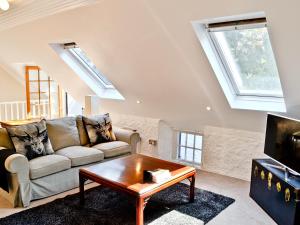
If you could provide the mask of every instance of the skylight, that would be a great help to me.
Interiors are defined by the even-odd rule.
[[[105,87],[106,88],[114,88],[111,82],[100,72],[92,61],[88,58],[86,54],[83,50],[76,46],[72,47],[74,48],[68,48],[71,53],[80,61],[80,63],[88,69],[94,77],[95,78],[102,83]]]
[[[49,44],[53,49],[70,68],[83,80],[99,97],[104,98],[113,99],[124,100],[124,98],[106,76],[104,76],[92,61],[82,49],[72,41],[71,43],[64,43],[66,44],[57,43]]]
[[[229,102],[232,108],[249,109],[268,111],[276,111],[283,112],[286,110],[278,71],[268,32],[266,17],[261,17],[233,20],[232,17],[229,19],[224,18],[211,21],[198,22],[193,22],[194,28],[218,79]]]

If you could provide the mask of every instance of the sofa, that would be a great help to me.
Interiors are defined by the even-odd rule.
[[[29,160],[23,155],[19,154],[10,155],[5,161],[5,167],[8,173],[9,193],[0,188],[0,194],[4,197],[15,207],[25,207],[29,206],[31,201],[47,197],[75,188],[79,186],[78,170],[82,167],[86,167],[94,164],[99,163],[129,154],[136,153],[138,144],[140,140],[139,134],[130,130],[123,129],[116,127],[112,127],[117,140],[98,144],[93,146],[89,145],[89,138],[84,125],[82,115],[75,117],[67,117],[46,121],[48,134],[50,140],[55,153],[53,154],[40,157]],[[5,128],[0,128],[0,148],[14,149],[14,146]]]

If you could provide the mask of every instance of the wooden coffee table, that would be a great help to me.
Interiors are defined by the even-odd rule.
[[[189,198],[190,202],[194,202],[195,176],[196,172],[195,168],[167,161],[154,158],[139,154],[132,155],[97,164],[86,168],[81,168],[79,172],[80,186],[80,203],[84,205],[84,184],[86,180],[91,180],[105,186],[128,194],[136,198],[136,225],[144,225],[143,211],[146,205],[151,196],[158,192],[167,188],[185,179],[190,180],[190,193]],[[172,177],[161,183],[151,183],[143,182],[143,170],[153,170],[158,168],[170,170]]]

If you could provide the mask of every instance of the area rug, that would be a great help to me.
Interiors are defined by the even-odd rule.
[[[135,201],[128,195],[113,191],[105,187],[99,186],[86,191],[85,196],[85,206],[79,206],[79,194],[73,194],[46,204],[20,212],[4,218],[0,219],[0,225],[135,225]],[[168,224],[177,225],[194,225],[205,224],[218,215],[222,211],[236,200],[222,195],[195,188],[195,203],[188,203],[189,190],[189,186],[185,184],[179,183],[153,196],[149,201],[144,212],[145,224],[152,225],[164,225]]]

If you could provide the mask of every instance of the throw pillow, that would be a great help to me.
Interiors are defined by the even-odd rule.
[[[116,138],[112,128],[112,124],[111,119],[108,113],[100,116],[96,116],[88,118],[83,116],[83,120],[90,142],[91,145],[112,141],[116,141]]]
[[[55,153],[54,152],[51,143],[48,137],[48,133],[46,127],[46,121],[42,119],[42,121],[35,123],[23,125],[15,126],[11,126],[6,128],[10,137],[11,138],[17,153],[23,154],[30,160],[37,157]]]

